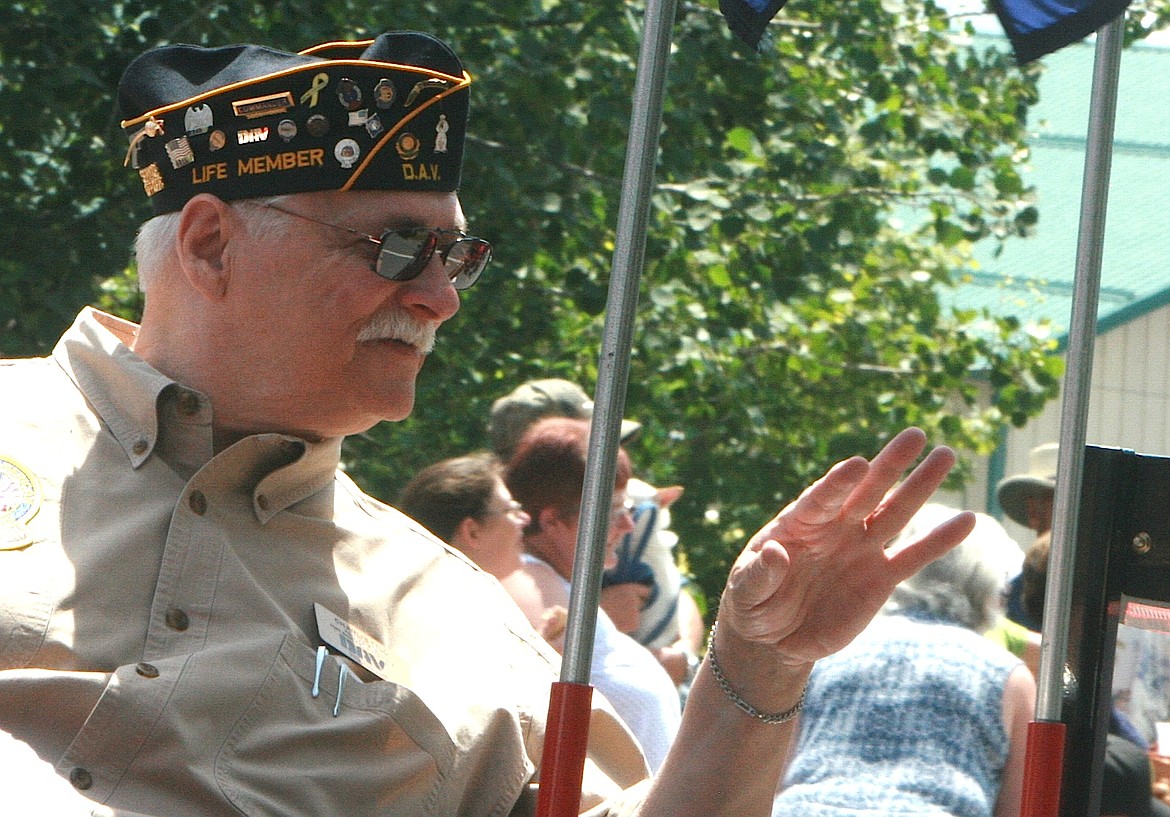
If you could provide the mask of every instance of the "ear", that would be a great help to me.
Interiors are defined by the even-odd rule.
[[[564,521],[562,515],[559,510],[552,506],[547,506],[539,511],[538,516],[539,528],[543,531],[547,531],[551,530],[557,525],[561,525]]]
[[[457,541],[460,545],[472,550],[478,548],[479,540],[480,524],[473,517],[465,517],[456,528],[453,535],[453,546]]]
[[[684,486],[680,485],[659,488],[656,493],[656,501],[660,508],[664,509],[668,508],[676,501],[680,498],[684,490]]]
[[[225,259],[230,238],[244,228],[239,216],[228,204],[210,194],[200,194],[188,201],[181,212],[178,239],[178,249],[181,267],[189,284],[209,300],[217,301],[225,296],[230,276],[230,266]]]

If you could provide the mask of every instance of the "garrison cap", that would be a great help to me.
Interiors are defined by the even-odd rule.
[[[138,172],[156,215],[179,210],[194,195],[205,192],[230,200],[329,190],[455,191],[459,186],[471,79],[450,47],[426,33],[389,31],[370,41],[326,43],[295,54],[249,44],[209,48],[180,44],[147,50],[128,66],[118,88],[120,124],[130,140],[126,163]]]

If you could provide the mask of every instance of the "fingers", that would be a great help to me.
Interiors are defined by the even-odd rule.
[[[872,538],[884,545],[901,531],[923,504],[929,500],[953,466],[956,458],[952,449],[940,447],[933,450],[907,478],[885,497],[867,519],[867,531]]]
[[[926,445],[926,434],[920,429],[912,427],[904,430],[891,439],[871,461],[866,478],[856,489],[842,508],[842,515],[845,520],[859,521],[871,513],[903,475],[908,467],[919,457]]]
[[[753,537],[750,546],[757,550],[770,536],[786,543],[820,534],[819,527],[832,522],[860,524],[865,519],[867,535],[883,544],[892,538],[934,491],[953,465],[954,453],[944,446],[934,450],[889,498],[890,490],[920,455],[926,444],[926,434],[920,429],[911,427],[899,433],[870,462],[858,456],[838,463],[819,480],[811,485],[770,524]]]
[[[928,563],[941,556],[965,539],[973,530],[975,523],[975,514],[969,511],[964,511],[933,529],[930,533],[918,540],[887,554],[889,566],[893,573],[892,579],[894,583],[900,582],[911,576]]]
[[[791,522],[799,526],[809,527],[822,525],[837,518],[845,504],[869,471],[869,463],[862,457],[854,457],[836,464],[823,476],[806,489],[780,516],[791,517]]]
[[[786,547],[799,547],[816,543],[838,548],[846,539],[883,546],[893,538],[937,489],[955,462],[955,453],[946,447],[935,448],[892,492],[892,488],[921,454],[926,444],[926,435],[921,429],[910,427],[893,437],[871,461],[859,456],[839,462],[753,537],[736,566],[743,569],[742,578],[759,575],[759,580],[751,582],[754,604],[768,597],[787,573],[791,557]],[[938,538],[932,538],[904,559],[909,560],[918,552],[925,553],[922,564],[945,551],[967,533],[952,542],[946,530]],[[751,554],[759,555],[757,559],[747,560]]]
[[[567,622],[567,608],[558,605],[545,610],[541,617],[540,635],[547,641],[555,645],[557,641],[563,637]]]

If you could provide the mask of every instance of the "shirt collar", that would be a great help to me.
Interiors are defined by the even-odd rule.
[[[242,488],[251,492],[255,513],[262,523],[294,504],[308,500],[332,482],[340,459],[342,437],[313,442],[278,433],[258,434],[244,439],[213,457],[211,406],[206,396],[183,385],[153,368],[130,349],[138,332],[138,325],[86,306],[53,350],[53,358],[80,389],[121,447],[135,470],[155,454],[187,479],[214,460],[233,460],[248,477]]]
[[[53,357],[86,397],[122,448],[133,467],[138,468],[149,458],[158,440],[158,400],[163,391],[176,382],[153,368],[130,349],[138,330],[137,324],[85,307],[54,349]]]

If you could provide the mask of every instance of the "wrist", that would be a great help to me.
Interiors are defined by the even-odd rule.
[[[795,718],[803,707],[805,691],[812,664],[795,666],[777,660],[774,650],[763,644],[742,639],[729,628],[720,632],[717,621],[712,624],[707,643],[707,662],[712,678],[726,700],[748,716],[767,724],[785,723]]]

